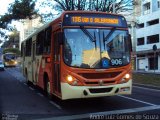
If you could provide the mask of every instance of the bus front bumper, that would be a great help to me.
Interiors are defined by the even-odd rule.
[[[111,85],[107,86],[72,86],[67,83],[61,83],[61,90],[62,96],[62,100],[78,98],[88,98],[97,97],[110,96],[122,94],[131,94],[132,90],[132,80],[129,80],[127,83]]]
[[[10,67],[15,66],[18,64],[15,62],[5,62],[5,66],[7,67],[12,66]]]

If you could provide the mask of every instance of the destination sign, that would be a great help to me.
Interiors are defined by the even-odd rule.
[[[77,16],[73,16],[71,19],[72,23],[91,23],[106,24],[119,24],[119,19],[111,18],[102,18],[98,17],[100,18],[94,17],[85,17]]]
[[[125,18],[122,16],[115,15],[109,14],[104,14],[88,13],[81,14],[79,13],[69,13],[65,15],[64,14],[63,26],[101,26],[106,27],[104,26],[120,27],[127,27],[127,24]]]

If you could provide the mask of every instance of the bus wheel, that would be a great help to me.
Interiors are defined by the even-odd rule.
[[[50,83],[47,75],[46,77],[45,75],[44,80],[44,87],[45,93],[47,97],[51,98],[50,89]]]
[[[31,85],[29,83],[28,75],[26,71],[26,81],[27,85]]]

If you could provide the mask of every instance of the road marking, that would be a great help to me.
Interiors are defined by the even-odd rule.
[[[144,89],[152,91],[160,92],[160,90],[156,89],[149,88],[136,86],[132,86],[134,87],[142,89]]]
[[[37,93],[39,96],[44,97],[44,95],[40,93]]]
[[[159,88],[160,90],[160,87],[152,85],[143,84],[137,83],[132,84],[135,85],[139,85],[151,87]]]
[[[117,95],[117,96],[127,99],[131,100],[142,103],[153,106],[155,106],[157,105],[147,102],[136,99],[124,96],[120,95]]]
[[[50,118],[45,118],[45,120],[69,120],[80,119],[91,118],[91,116],[98,115],[105,115],[103,116],[110,115],[125,114],[141,112],[152,110],[160,109],[160,105],[156,105],[158,106],[151,106],[136,108],[126,109],[120,110],[108,111],[93,113],[82,114],[76,115],[63,116],[59,116],[58,118],[58,116]],[[40,119],[35,119],[38,120],[44,120],[44,118]]]
[[[52,101],[50,101],[50,103],[59,109],[62,109],[61,106],[60,106],[54,102]]]
[[[24,82],[23,84],[27,86],[26,82],[25,84]]]
[[[34,88],[30,87],[28,88],[31,89],[33,92],[34,90]]]

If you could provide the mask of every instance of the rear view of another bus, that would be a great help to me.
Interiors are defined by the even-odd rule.
[[[6,67],[15,67],[17,64],[17,58],[15,53],[5,53],[3,56],[3,60],[5,68]]]

